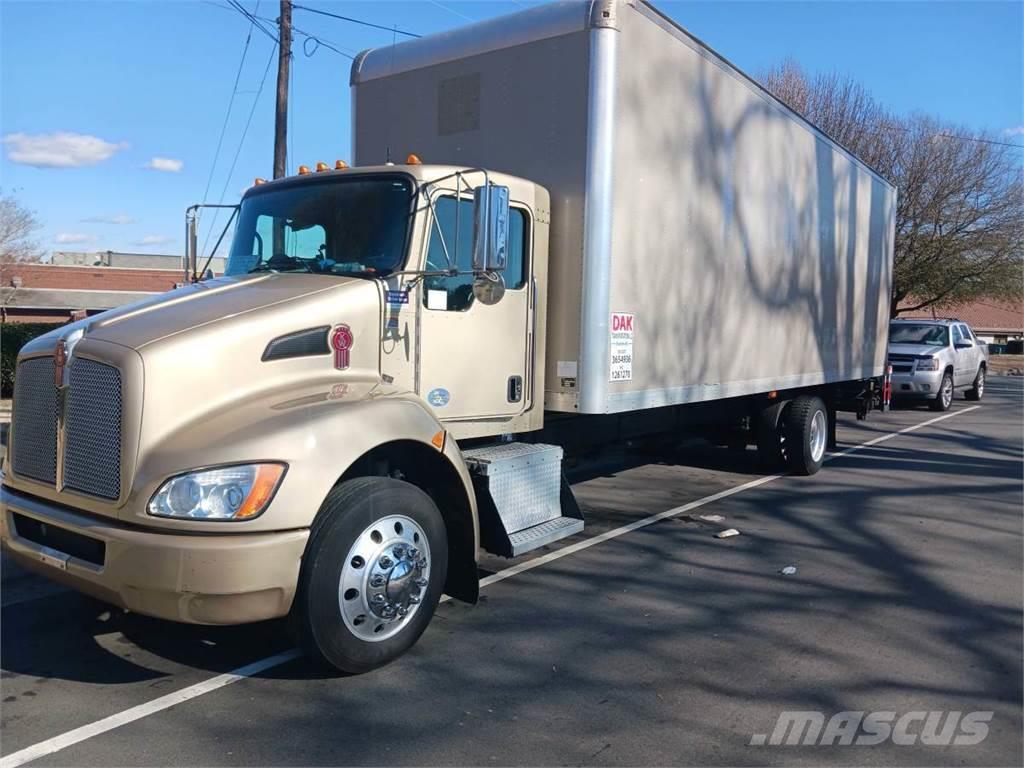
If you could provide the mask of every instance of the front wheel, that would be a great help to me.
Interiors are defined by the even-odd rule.
[[[366,672],[394,660],[414,644],[429,624],[441,595],[447,571],[447,539],[443,517],[430,497],[414,485],[390,478],[374,477],[345,481],[330,492],[314,522],[302,565],[299,586],[292,609],[291,626],[303,650],[313,659],[347,673]]]
[[[829,432],[828,425],[828,415],[825,404],[818,396],[802,395],[795,399],[783,413],[783,432],[785,436],[785,460],[791,472],[798,475],[812,475],[818,472],[824,461]]]
[[[954,387],[952,374],[947,370],[943,376],[939,386],[939,390],[934,398],[930,401],[929,406],[933,411],[948,411],[953,401],[953,393]]]
[[[981,401],[984,392],[986,373],[986,369],[982,366],[978,372],[974,381],[973,386],[965,391],[965,399],[972,401]]]

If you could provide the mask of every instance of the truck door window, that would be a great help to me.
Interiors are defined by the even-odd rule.
[[[431,228],[426,265],[428,271],[447,270],[448,265],[438,228],[443,235],[445,245],[456,269],[462,274],[455,276],[431,276],[424,279],[424,305],[431,309],[454,311],[465,311],[473,302],[472,285],[473,281],[471,252],[473,232],[473,202],[464,198],[456,204],[455,196],[441,196],[434,201],[436,220]],[[511,207],[509,222],[509,244],[507,266],[502,274],[508,290],[522,289],[527,282],[528,261],[526,252],[527,242],[527,219],[525,210]],[[458,247],[456,254],[456,209],[457,204],[459,222]]]
[[[953,325],[953,341],[954,345],[958,344],[963,342],[963,335],[961,331],[961,327],[958,325]]]

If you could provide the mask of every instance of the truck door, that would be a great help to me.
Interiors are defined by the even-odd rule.
[[[530,217],[527,210],[514,204],[510,208],[508,261],[503,276],[507,288],[504,296],[496,305],[486,306],[474,299],[471,274],[424,277],[420,293],[420,318],[418,391],[442,421],[515,416],[529,408],[533,394],[530,385],[532,369],[532,281],[530,277]],[[444,270],[447,265],[441,234],[450,257],[461,273],[470,273],[473,226],[473,203],[468,197],[456,202],[454,192],[442,192],[434,197],[435,221],[430,225],[426,270]]]

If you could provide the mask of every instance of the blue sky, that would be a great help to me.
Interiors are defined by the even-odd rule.
[[[202,199],[250,24],[222,0],[163,2],[0,2],[0,185],[35,211],[44,226],[37,239],[47,250],[123,250],[179,254],[183,248],[183,208]],[[884,104],[900,112],[922,111],[962,124],[966,131],[989,131],[1008,141],[1024,144],[1024,4],[1015,2],[699,2],[657,2],[658,7],[746,71],[755,73],[791,56],[810,71],[838,71],[861,80]],[[314,53],[298,34],[294,54],[289,168],[347,157],[350,151],[348,58],[322,47]],[[244,143],[240,140],[274,44],[254,30],[207,200],[234,202],[255,176],[271,176],[276,59],[260,95]],[[302,5],[425,34],[516,11],[535,3],[519,1],[332,2],[297,0]],[[349,53],[390,43],[394,34],[295,10],[294,25]],[[257,15],[276,18],[277,0],[262,0]],[[256,10],[256,0],[241,0],[246,9]],[[237,150],[234,174],[227,173]]]

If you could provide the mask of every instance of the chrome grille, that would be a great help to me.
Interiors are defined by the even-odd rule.
[[[15,378],[12,435],[12,466],[15,474],[50,484],[55,484],[57,459],[56,440],[59,397],[54,382],[54,368],[52,357],[27,359],[18,365]]]
[[[65,432],[66,436],[63,468],[64,484],[66,488],[91,495],[115,500],[120,494],[122,400],[120,372],[116,368],[84,358],[77,358],[71,363],[65,414]]]

